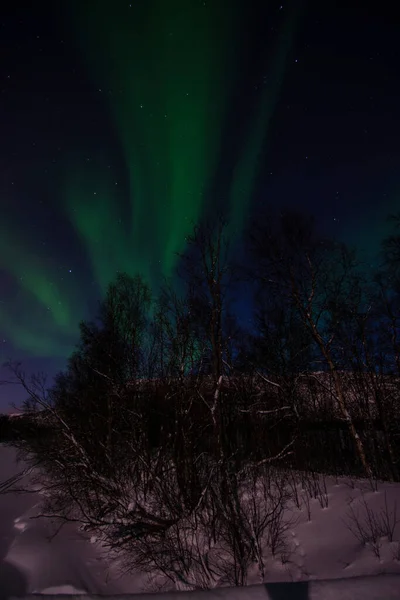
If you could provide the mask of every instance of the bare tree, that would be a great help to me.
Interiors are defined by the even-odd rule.
[[[193,231],[187,238],[187,251],[181,257],[181,274],[186,287],[188,297],[191,307],[192,326],[197,327],[198,335],[204,339],[210,351],[210,370],[216,385],[221,376],[225,375],[227,367],[226,354],[227,345],[225,337],[225,330],[226,320],[229,315],[229,294],[231,290],[232,274],[229,258],[229,244],[226,221],[221,217],[215,222],[207,222],[195,227]]]
[[[255,226],[251,234],[250,245],[254,261],[254,275],[265,287],[271,295],[275,294],[285,305],[289,304],[297,313],[299,318],[311,337],[319,354],[319,360],[329,372],[334,382],[335,398],[342,417],[346,422],[362,465],[367,476],[372,477],[372,470],[368,463],[364,445],[356,428],[346,401],[346,397],[340,375],[340,362],[338,358],[338,347],[335,343],[336,333],[335,328],[344,309],[352,299],[351,293],[352,277],[355,272],[354,258],[344,246],[325,239],[317,238],[313,220],[298,214],[288,213],[282,215],[275,227],[268,225]]]
[[[400,324],[400,235],[397,231],[400,225],[400,215],[392,215],[388,219],[395,227],[396,231],[389,235],[383,240],[381,248],[379,269],[375,272],[375,280],[377,291],[376,297],[377,311],[376,317],[379,322],[379,342],[385,357],[386,367],[387,371],[391,370],[400,376],[400,340],[399,336]]]
[[[215,227],[198,228],[189,239],[188,255],[183,259],[187,286],[182,296],[165,286],[150,322],[148,311],[151,298],[148,290],[141,280],[121,276],[111,285],[96,322],[82,325],[80,345],[51,389],[32,389],[21,370],[14,373],[41,411],[50,436],[28,439],[20,446],[27,459],[34,456],[41,484],[47,490],[42,515],[64,522],[75,521],[96,534],[114,551],[129,555],[129,566],[162,573],[177,586],[193,588],[229,583],[240,585],[246,584],[249,565],[256,560],[262,579],[265,571],[264,541],[276,550],[279,543],[282,512],[287,496],[280,476],[272,474],[274,463],[283,463],[293,450],[291,439],[269,447],[261,442],[272,421],[281,418],[281,407],[265,405],[260,384],[255,381],[249,386],[235,378],[237,324],[228,309],[230,275],[223,221]],[[252,446],[260,445],[255,453],[248,443],[253,437]],[[239,446],[235,442],[239,432],[243,439]]]

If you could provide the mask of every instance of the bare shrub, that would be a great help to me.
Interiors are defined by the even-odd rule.
[[[321,508],[327,508],[329,503],[328,492],[327,494],[326,478],[324,474],[320,474],[313,471],[311,473],[302,473],[302,483],[303,487],[310,498],[318,499]]]
[[[234,574],[237,569],[237,565],[241,564],[240,577],[244,583],[247,577],[247,570],[250,563],[257,562],[260,580],[264,582],[265,572],[265,550],[269,550],[273,555],[286,550],[285,535],[287,530],[293,523],[287,516],[286,509],[291,496],[288,490],[285,474],[269,466],[264,468],[248,471],[244,480],[237,488],[236,501],[230,508],[230,514],[226,512],[226,528],[224,534],[224,541],[231,553]],[[240,552],[234,551],[241,545]],[[233,579],[239,580],[236,574]],[[242,562],[238,561],[239,555]]]
[[[397,541],[392,544],[392,557],[394,561],[400,562],[400,541]]]
[[[359,509],[354,507],[355,502],[349,505],[348,514],[345,523],[348,529],[351,531],[358,541],[364,545],[370,545],[375,556],[380,558],[381,540],[382,537],[387,537],[390,542],[393,542],[396,528],[399,522],[397,515],[397,503],[395,502],[392,509],[389,508],[386,491],[384,494],[384,506],[376,513],[368,504],[364,494],[360,500],[362,511],[361,515]]]
[[[304,490],[302,496],[302,498],[303,504],[306,510],[307,514],[308,521],[311,521],[311,504],[310,500],[311,500],[310,496],[307,490]]]
[[[300,494],[298,489],[299,483],[299,479],[296,472],[288,468],[287,473],[287,484],[290,491],[291,497],[294,502],[299,511],[302,507],[302,498]]]
[[[239,475],[229,470],[227,464],[205,460],[203,472],[205,484],[197,505],[190,510],[183,508],[182,499],[176,491],[176,469],[172,468],[153,484],[151,494],[146,496],[146,510],[142,502],[131,503],[130,512],[122,522],[121,517],[108,532],[109,543],[114,547],[123,547],[129,557],[130,568],[139,568],[149,573],[160,572],[176,586],[180,590],[209,589],[221,585],[246,585],[250,565],[257,563],[260,580],[264,580],[266,572],[266,548],[270,548],[271,553],[286,552],[285,533],[288,527],[293,525],[293,521],[285,517],[285,508],[290,497],[283,474],[270,468]],[[137,488],[134,494],[137,498],[140,494]],[[143,523],[147,517],[147,526]]]

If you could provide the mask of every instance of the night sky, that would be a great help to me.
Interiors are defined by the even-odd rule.
[[[375,3],[370,15],[362,3],[306,2],[273,2],[253,0],[102,0],[37,2],[27,8],[15,1],[0,13],[0,360],[20,359],[27,372],[45,370],[51,377],[64,363],[77,341],[79,320],[93,317],[100,297],[117,272],[142,273],[155,289],[162,275],[174,275],[177,252],[183,250],[191,224],[219,209],[229,213],[233,229],[239,235],[244,223],[261,206],[299,208],[314,213],[324,229],[359,248],[363,256],[372,261],[381,238],[387,230],[386,215],[400,210],[400,72],[398,60],[399,22],[383,3]],[[24,396],[13,387],[0,387],[0,411]]]

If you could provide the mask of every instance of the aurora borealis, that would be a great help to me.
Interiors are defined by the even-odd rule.
[[[0,189],[2,216],[0,223],[0,313],[1,359],[18,358],[31,367],[50,371],[61,367],[76,342],[79,320],[92,316],[99,298],[116,272],[142,273],[155,289],[162,276],[174,276],[177,252],[182,250],[193,223],[219,209],[230,215],[233,235],[238,236],[256,204],[268,202],[275,206],[300,205],[311,210],[339,234],[362,245],[367,234],[376,244],[386,213],[395,210],[398,202],[397,143],[399,126],[393,117],[398,108],[386,91],[400,85],[392,50],[395,43],[378,16],[375,20],[376,38],[369,38],[370,19],[348,9],[345,20],[338,9],[303,1],[287,3],[235,0],[148,0],[74,2],[39,2],[28,10],[7,7],[1,17],[1,150]]]
[[[120,3],[113,12],[111,22],[108,2],[80,4],[77,11],[78,46],[86,57],[88,71],[99,90],[106,93],[112,121],[122,150],[126,177],[128,202],[126,229],[120,228],[117,202],[111,202],[113,195],[112,180],[101,180],[101,192],[91,192],[100,185],[98,173],[94,173],[87,190],[81,180],[67,192],[68,215],[88,249],[98,281],[105,287],[117,265],[129,272],[139,270],[151,281],[174,272],[177,251],[182,250],[188,230],[216,202],[213,190],[222,161],[225,129],[232,130],[236,119],[229,110],[237,89],[250,84],[240,66],[245,64],[243,56],[252,50],[247,40],[240,42],[243,23],[251,22],[249,6],[242,2],[232,3],[228,12],[222,0],[212,2],[177,0],[170,2],[155,0],[151,2]],[[237,229],[251,198],[258,166],[258,159],[268,128],[268,122],[285,73],[286,58],[293,39],[298,9],[283,12],[278,33],[269,42],[269,54],[264,50],[253,81],[255,92],[258,79],[270,72],[270,82],[246,101],[243,123],[243,145],[237,149],[230,161],[232,172],[223,190],[224,206]],[[108,242],[105,233],[113,221],[117,225]]]
[[[118,216],[110,213],[113,192],[107,181],[98,212],[98,201],[89,198],[77,206],[75,187],[68,194],[71,221],[85,242],[101,285],[107,285],[110,274],[106,268],[121,264],[129,271],[140,269],[150,281],[157,271],[170,275],[174,267],[174,252],[182,248],[189,223],[197,222],[202,212],[208,187],[211,183],[219,156],[221,135],[234,68],[234,45],[237,16],[233,13],[226,16],[222,2],[209,3],[177,1],[170,3],[159,0],[152,3],[143,2],[117,6],[110,24],[108,3],[100,3],[94,18],[90,18],[94,4],[87,4],[77,18],[79,45],[87,56],[88,71],[100,89],[105,90],[112,120],[122,151],[126,175],[128,206],[126,227],[117,249],[115,241],[121,226],[111,235],[110,246],[99,249],[101,233],[107,231],[111,220],[118,221]],[[111,262],[105,256],[118,254]],[[98,180],[95,173],[92,187]]]

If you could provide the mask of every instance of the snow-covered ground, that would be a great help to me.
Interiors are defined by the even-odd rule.
[[[55,526],[46,518],[36,519],[42,497],[34,492],[29,494],[0,494],[0,600],[13,595],[21,595],[37,592],[54,593],[58,592],[71,593],[113,594],[140,591],[143,587],[137,577],[137,587],[132,589],[132,578],[121,577],[106,563],[103,555],[74,524],[67,524],[54,538]],[[14,449],[0,445],[0,483],[23,470],[23,466],[16,463],[16,453]]]
[[[319,498],[310,498],[298,484],[297,489],[300,508],[293,501],[287,516],[289,523],[286,547],[267,561],[266,584],[237,590],[219,589],[204,593],[190,593],[190,597],[253,600],[263,599],[326,600],[331,598],[372,600],[400,598],[400,484],[380,483],[376,492],[364,481],[337,480],[326,478],[326,494],[322,484]],[[45,518],[37,519],[41,497],[37,492],[26,495],[12,494],[0,495],[0,599],[37,592],[49,594],[63,593],[116,594],[131,594],[151,591],[143,574],[120,575],[115,565],[108,564],[103,550],[93,543],[73,524],[66,526],[50,540],[55,526]],[[379,536],[365,545],[348,529],[350,524],[354,529],[357,519],[361,526],[365,526],[368,508],[371,520],[382,522],[386,516],[392,525],[393,541],[386,536]],[[0,445],[0,483],[23,469],[17,464],[14,449]],[[167,600],[178,597],[183,600],[187,593],[167,593],[163,597]],[[250,574],[249,583],[258,583],[256,573]]]

